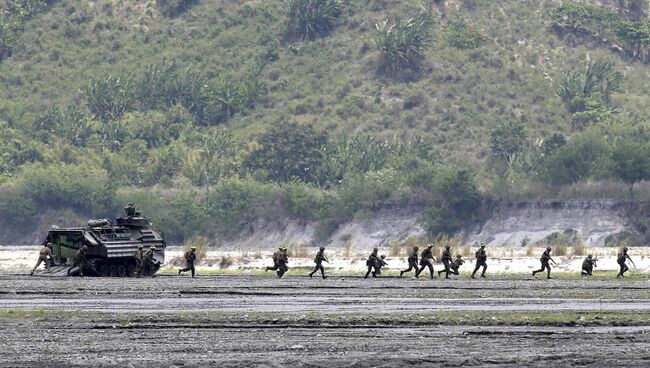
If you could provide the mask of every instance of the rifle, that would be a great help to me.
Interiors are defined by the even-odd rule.
[[[636,271],[637,267],[633,261],[629,256],[629,255],[626,254],[627,260],[628,258],[634,267]]]
[[[557,267],[557,263],[550,257],[549,256],[549,261],[553,262],[553,265]]]

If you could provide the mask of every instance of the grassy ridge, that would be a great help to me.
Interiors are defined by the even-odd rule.
[[[281,207],[282,214],[320,222],[323,236],[359,211],[371,211],[386,202],[444,208],[428,212],[422,222],[433,233],[460,229],[468,213],[475,213],[481,198],[522,198],[556,196],[561,185],[613,179],[615,141],[595,141],[592,137],[643,136],[634,132],[647,131],[645,97],[650,87],[648,66],[631,58],[621,57],[590,38],[556,33],[551,26],[558,3],[484,0],[439,2],[358,0],[326,2],[332,8],[325,31],[294,37],[304,25],[292,22],[281,1],[161,1],[144,3],[124,0],[86,3],[62,0],[50,2],[43,12],[22,18],[11,56],[0,62],[0,134],[6,143],[0,153],[0,207],[5,225],[28,229],[44,210],[74,209],[84,216],[112,216],[125,201],[134,201],[159,217],[158,222],[174,240],[220,231],[233,231],[265,211],[260,207]],[[570,114],[554,90],[566,71],[585,68],[588,59],[608,59],[625,78],[621,88],[610,97],[616,110],[613,126],[596,127],[585,133],[571,131]],[[315,146],[311,163],[327,162],[307,175],[286,181],[271,176],[265,162],[251,164],[271,126],[291,120],[329,135]],[[417,71],[385,71],[376,42],[375,23],[406,24],[404,20],[425,13],[432,19],[430,38],[418,52]],[[549,174],[528,162],[541,157],[534,147],[537,141],[557,133],[588,145],[599,144],[603,167],[576,178]],[[490,148],[490,133],[506,121],[520,121],[527,131],[527,156],[504,175]],[[360,157],[372,147],[374,156],[386,158],[378,164],[355,163],[350,170],[341,157]],[[454,198],[446,198],[445,192],[468,183]],[[567,165],[558,156],[553,170]],[[160,79],[145,79],[158,69]],[[161,82],[146,90],[148,81]],[[15,233],[0,238],[16,240]],[[561,155],[576,155],[567,148]],[[469,168],[471,175],[457,168]]]

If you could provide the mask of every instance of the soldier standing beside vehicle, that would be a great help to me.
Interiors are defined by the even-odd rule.
[[[143,257],[143,261],[144,275],[147,276],[152,275],[153,277],[153,268],[155,263],[154,254],[154,253],[156,249],[155,245],[151,245],[148,251],[146,251]]]
[[[419,247],[415,246],[410,254],[408,258],[408,262],[409,266],[408,269],[400,271],[400,277],[402,277],[403,273],[409,272],[413,269],[417,274],[418,270],[418,259]]]
[[[631,259],[627,253],[629,249],[625,246],[619,254],[618,253],[617,262],[620,266],[620,270],[617,276],[617,278],[622,277],[624,277],[624,273],[628,271],[629,269],[626,264],[626,260],[630,260],[631,263],[636,267],[634,263]]]
[[[472,273],[471,278],[474,279],[475,277],[476,272],[478,271],[480,267],[483,267],[482,274],[481,272],[481,277],[484,278],[486,277],[485,274],[487,268],[486,259],[487,261],[487,256],[485,250],[485,244],[481,242],[481,245],[479,249],[475,252],[476,264],[474,271]]]
[[[453,274],[458,275],[459,275],[459,269],[461,265],[465,262],[460,254],[458,254],[455,261],[450,265]]]
[[[540,257],[541,265],[541,269],[532,272],[532,276],[535,276],[536,273],[543,272],[545,269],[547,272],[547,279],[553,279],[550,275],[551,271],[550,263],[548,262],[553,262],[557,267],[557,265],[550,255],[552,249],[549,245],[543,253],[541,259]]]
[[[177,271],[180,276],[182,272],[191,271],[191,274],[192,278],[195,278],[195,267],[194,263],[196,259],[196,246],[192,246],[190,250],[185,253],[184,256],[186,263],[186,267]]]
[[[143,247],[140,243],[140,245],[138,245],[138,249],[134,254],[134,262],[135,266],[133,276],[138,277],[140,277],[143,271],[144,266],[143,261],[144,256],[143,251]]]
[[[432,263],[434,259],[432,252],[433,245],[429,245],[422,253],[420,259],[420,263],[421,267],[416,273],[416,278],[418,278],[420,274],[425,268],[426,267],[428,267],[430,274],[430,278],[433,279],[434,277],[434,269]]]
[[[593,276],[593,270],[596,266],[596,261],[590,253],[584,260],[582,264],[582,268],[581,275],[584,276]]]
[[[379,263],[378,252],[378,248],[373,248],[373,250],[366,262],[367,269],[367,273],[365,274],[364,279],[368,278],[369,274],[373,273],[372,274],[373,277],[378,277],[376,276],[377,268]]]
[[[324,272],[324,268],[322,264],[324,262],[330,263],[324,253],[325,249],[325,247],[320,247],[318,252],[317,253],[315,258],[314,261],[316,265],[314,269],[309,275],[310,279],[319,269],[320,271],[323,279],[326,279],[327,277]]]
[[[75,259],[73,263],[69,269],[67,271],[67,276],[71,276],[70,275],[71,272],[74,267],[78,267],[78,272],[80,277],[84,277],[84,269],[86,268],[87,260],[86,256],[87,250],[88,249],[86,245],[84,245],[77,251]]]
[[[445,272],[447,280],[449,278],[449,274],[452,273],[450,266],[451,262],[452,262],[451,251],[451,247],[450,245],[446,245],[444,250],[442,254],[442,261],[444,268],[444,270],[438,271],[438,277],[440,277],[441,273]]]
[[[50,267],[53,262],[52,243],[48,243],[39,250],[39,256],[36,264],[32,270],[31,269],[30,275],[33,276],[35,272],[41,263],[45,262],[46,272],[50,272]]]

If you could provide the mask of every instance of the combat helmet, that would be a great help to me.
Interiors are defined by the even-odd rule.
[[[322,251],[325,250],[325,247],[322,246],[318,249]]]
[[[156,246],[154,245],[152,245],[148,248],[151,250],[156,250]]]
[[[629,250],[628,247],[624,247],[623,250],[625,252],[627,252]]]

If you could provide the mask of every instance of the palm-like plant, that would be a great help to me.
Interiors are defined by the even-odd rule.
[[[427,13],[421,12],[417,16],[399,20],[395,22],[386,21],[376,24],[376,32],[374,38],[375,45],[381,54],[383,67],[387,72],[399,71],[405,69],[418,70],[422,61],[425,57],[425,53],[432,43],[432,37],[431,30],[433,26],[433,18]]]
[[[314,39],[320,36],[325,36],[334,28],[336,19],[341,15],[342,5],[341,0],[284,0],[284,6],[286,15],[288,19],[285,28],[285,37],[289,38],[306,39]]]
[[[561,97],[570,110],[575,98],[587,98],[596,93],[600,93],[604,101],[609,103],[611,94],[619,90],[623,80],[623,75],[619,72],[615,70],[614,64],[608,61],[600,60],[589,62],[585,71],[581,71],[571,70],[565,73],[556,89],[556,94]]]

